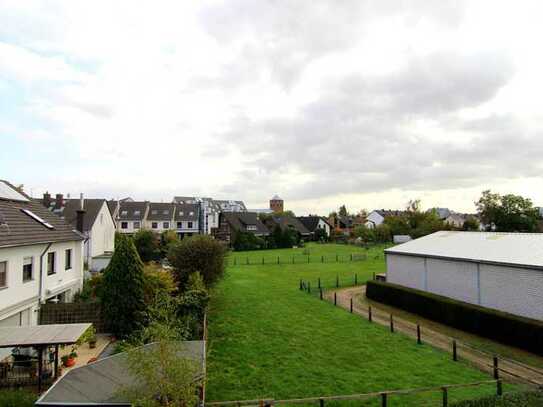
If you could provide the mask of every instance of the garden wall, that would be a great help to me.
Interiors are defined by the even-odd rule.
[[[105,324],[102,316],[100,303],[92,302],[90,303],[45,303],[40,306],[39,321],[40,325],[57,324],[88,323],[92,323],[98,333],[106,333]]]

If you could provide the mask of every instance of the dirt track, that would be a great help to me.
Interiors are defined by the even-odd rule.
[[[536,368],[514,360],[505,355],[497,354],[500,377],[510,381],[539,386],[543,386],[543,369]],[[334,292],[337,293],[337,305],[349,311],[352,298],[354,313],[368,318],[369,306],[365,296],[365,285],[343,289],[326,291],[324,299],[334,302]],[[474,348],[463,342],[456,340],[458,358],[468,361],[479,369],[492,374],[494,370],[493,365],[493,355]],[[422,342],[451,353],[454,338],[420,324]],[[415,339],[417,338],[417,325],[412,322],[397,316],[393,316],[394,331],[403,333]],[[372,321],[381,325],[390,326],[390,313],[372,303]]]

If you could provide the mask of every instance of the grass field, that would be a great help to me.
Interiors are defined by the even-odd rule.
[[[241,265],[228,267],[226,276],[216,287],[212,300],[209,322],[210,354],[208,360],[208,387],[207,400],[233,400],[259,398],[288,398],[361,393],[383,390],[402,389],[487,380],[491,378],[461,362],[453,362],[450,355],[425,345],[418,345],[411,339],[399,334],[392,334],[384,327],[374,324],[298,290],[299,279],[314,280],[320,277],[327,287],[334,283],[337,275],[342,280],[352,279],[357,272],[359,281],[370,279],[373,273],[384,271],[383,247],[375,247],[368,250],[342,245],[322,245],[312,244],[303,249],[277,250],[264,255],[281,256],[303,255],[308,249],[311,255],[349,255],[353,253],[367,253],[367,261],[336,263]],[[450,391],[449,402],[493,393],[496,389],[491,386]],[[442,399],[438,392],[421,398],[390,399],[390,405],[433,405]],[[255,259],[262,258],[263,252],[234,253],[233,255]],[[377,400],[367,405],[379,405]]]

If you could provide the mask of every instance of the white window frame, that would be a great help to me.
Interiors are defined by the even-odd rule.
[[[194,228],[193,227],[193,222],[188,222],[187,228],[190,229]]]
[[[121,229],[128,229],[128,222],[124,221],[122,222],[121,223]]]
[[[177,224],[177,229],[182,229],[183,227],[183,223],[182,221],[178,221]]]
[[[52,251],[54,252],[48,252],[47,255],[46,263],[47,265],[47,269],[46,271],[48,276],[53,275],[57,273],[57,263],[57,259],[56,252]],[[50,255],[53,255],[53,263],[52,261],[53,270],[51,273],[49,270],[49,261]]]
[[[166,221],[165,223],[164,221],[162,225],[163,229],[169,229],[170,225],[170,223]]]
[[[73,269],[73,251],[70,247],[70,249],[65,249],[65,254],[64,258],[65,264],[65,271],[68,271]],[[69,266],[70,266],[69,268],[67,263],[68,263],[67,259],[69,259]],[[69,252],[69,256],[68,258],[68,254]]]
[[[23,261],[22,278],[23,283],[26,283],[34,280],[34,257],[32,256],[26,256],[28,257],[23,257]],[[25,279],[25,266],[28,265],[26,261],[30,260],[30,267],[31,265],[30,273],[30,277],[29,279]]]

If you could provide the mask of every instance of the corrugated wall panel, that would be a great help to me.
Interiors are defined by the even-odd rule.
[[[466,262],[451,261],[436,259],[427,259],[428,281],[428,285],[427,290],[433,293],[453,298],[474,304],[478,304],[477,264]]]
[[[412,288],[424,290],[425,288],[425,272],[424,259],[418,257],[395,255],[389,254],[387,257],[387,281],[392,283],[406,286]]]

